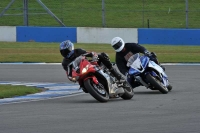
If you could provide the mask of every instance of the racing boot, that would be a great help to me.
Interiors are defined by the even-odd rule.
[[[120,82],[118,83],[123,83],[127,81],[122,77],[122,75],[115,70],[117,69],[112,68],[108,71],[110,71],[115,78],[116,76],[116,79]]]

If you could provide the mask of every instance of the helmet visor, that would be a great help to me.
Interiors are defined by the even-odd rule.
[[[113,46],[114,49],[116,50],[120,48],[123,44],[122,41],[120,41],[114,45]]]
[[[73,44],[71,43],[68,48],[69,51],[72,51],[74,48]]]

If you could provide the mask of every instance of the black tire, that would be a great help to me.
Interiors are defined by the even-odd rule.
[[[91,79],[87,79],[84,83],[84,84],[88,91],[97,101],[102,102],[107,102],[109,99],[109,95],[108,93],[102,84],[101,85],[100,81],[98,86],[94,83],[93,82]],[[100,92],[101,91],[103,92]]]
[[[134,92],[132,87],[127,83],[126,84],[123,88],[124,88],[124,94],[120,97],[125,100],[129,100],[132,99],[133,95],[134,97]]]
[[[147,73],[146,78],[153,87],[155,87],[155,89],[159,90],[161,93],[166,94],[168,93],[168,88],[163,86],[161,82],[157,79],[152,76],[153,75],[148,74]]]
[[[171,91],[173,87],[172,86],[170,83],[167,87],[169,92],[170,91]]]

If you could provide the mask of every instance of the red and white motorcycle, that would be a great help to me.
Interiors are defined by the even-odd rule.
[[[129,84],[128,82],[122,83],[117,82],[116,78],[115,78],[103,64],[102,62],[100,66],[96,61],[89,59],[90,58],[85,56],[87,55],[81,55],[68,65],[68,70],[72,70],[72,78],[71,78],[73,82],[78,82],[83,91],[87,93],[89,92],[97,101],[102,102],[106,102],[111,98],[116,98],[120,97],[125,100],[127,100],[131,99],[134,95],[133,89],[132,88]]]

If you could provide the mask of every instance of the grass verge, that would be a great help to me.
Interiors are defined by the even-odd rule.
[[[0,85],[0,99],[7,98],[9,98],[17,96],[23,96],[25,95],[37,93],[42,91],[42,90],[37,88],[31,87],[21,86],[23,85],[18,86],[6,85]]]
[[[37,62],[56,63],[60,63],[62,60],[62,56],[60,55],[59,48],[59,43],[48,43],[26,42],[0,42],[0,62]],[[149,51],[152,51],[156,53],[160,62],[163,63],[199,63],[200,61],[200,46],[191,46],[169,45],[149,45],[147,44],[142,46],[146,47]],[[79,44],[75,44],[75,48],[82,48],[86,50],[87,51],[104,52],[108,54],[110,58],[111,62],[115,62],[115,52],[112,47],[108,44],[87,44],[77,43]]]

